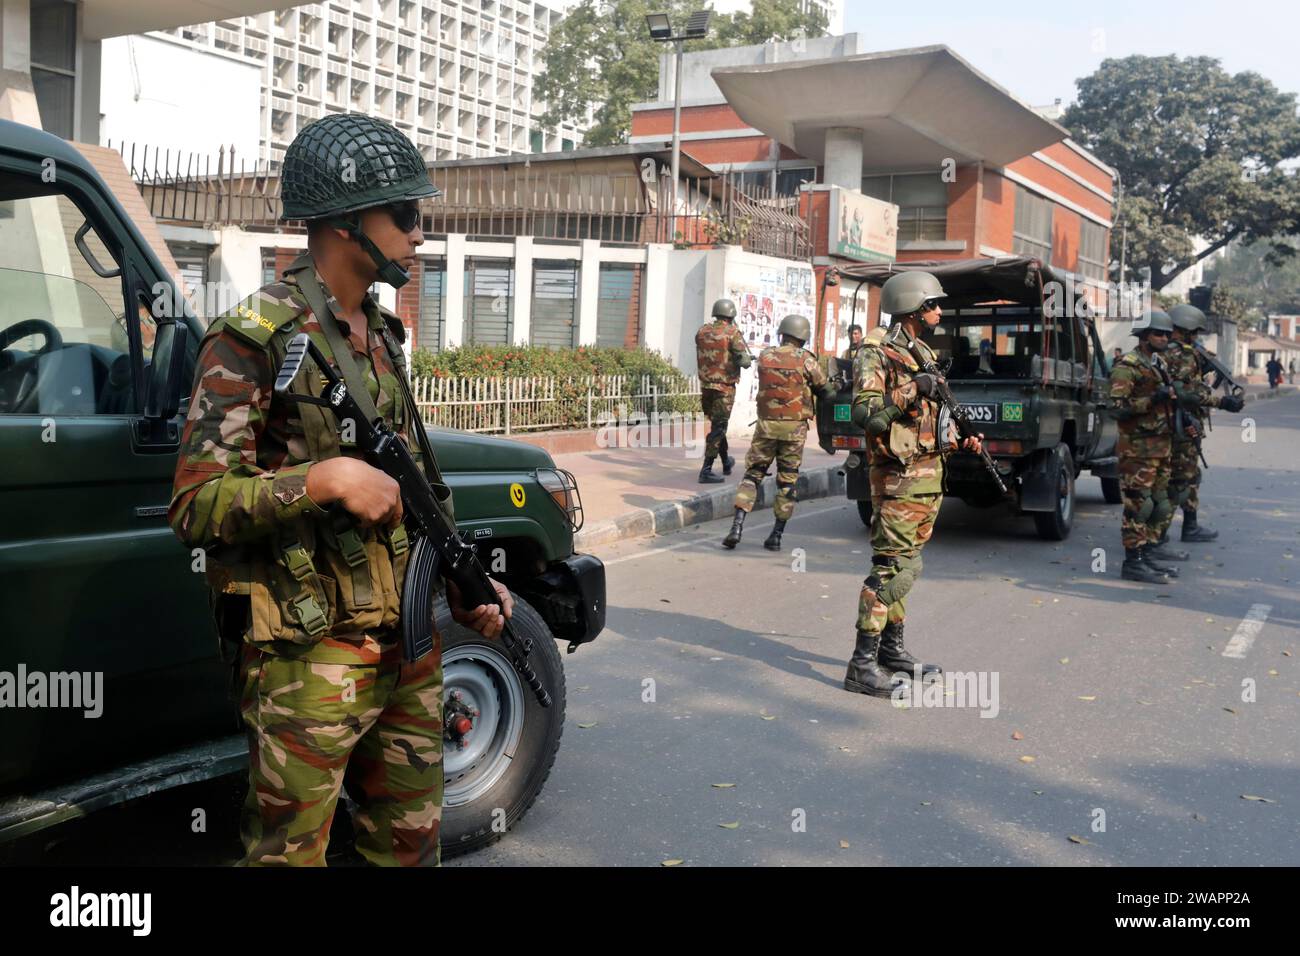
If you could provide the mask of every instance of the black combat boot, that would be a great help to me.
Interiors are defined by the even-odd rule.
[[[923,663],[907,652],[904,646],[904,623],[889,622],[881,633],[878,660],[881,666],[891,672],[904,671],[915,676],[918,666],[922,678],[942,674],[942,667],[936,664]]]
[[[786,519],[776,519],[770,533],[763,544],[766,549],[772,551],[779,551],[781,548],[781,540],[783,531],[786,524]]]
[[[1181,536],[1181,540],[1185,542],[1206,542],[1215,540],[1218,536],[1217,531],[1198,524],[1197,512],[1192,510],[1184,510]]]
[[[1140,560],[1148,567],[1161,574],[1165,575],[1171,579],[1179,577],[1179,571],[1176,566],[1167,564],[1162,560],[1155,558],[1152,553],[1157,545],[1146,545],[1138,549]]]
[[[1125,549],[1125,559],[1122,566],[1121,575],[1123,579],[1145,583],[1162,585],[1169,583],[1169,578],[1151,567],[1143,560],[1139,549]]]
[[[722,465],[724,475],[731,475],[735,462],[735,458],[724,453],[722,457],[723,458]]]
[[[1146,547],[1150,556],[1161,562],[1176,561],[1188,561],[1191,556],[1190,552],[1173,548],[1169,541],[1166,531],[1155,545]]]
[[[723,546],[729,549],[734,549],[741,539],[743,525],[746,513],[742,508],[736,508],[732,527],[722,542]]]
[[[714,461],[714,457],[706,457],[703,461],[701,469],[698,478],[698,483],[721,483],[725,480],[720,476],[714,475],[712,471]]]
[[[878,697],[890,697],[896,687],[902,686],[905,682],[901,680],[896,680],[890,672],[881,667],[877,659],[880,648],[881,635],[858,630],[853,654],[848,665],[843,685],[846,691]]]

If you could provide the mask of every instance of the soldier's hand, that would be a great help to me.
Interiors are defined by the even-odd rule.
[[[1218,408],[1234,413],[1241,412],[1244,407],[1244,401],[1240,396],[1232,395],[1225,395],[1220,397],[1218,404]]]
[[[915,375],[913,379],[917,386],[919,394],[932,399],[936,393],[939,377],[931,373],[922,372]]]
[[[489,638],[498,638],[504,628],[505,620],[511,617],[513,609],[513,600],[507,588],[496,580],[489,578],[501,603],[501,609],[494,605],[481,605],[471,610],[464,609],[461,605],[462,598],[458,587],[452,582],[448,581],[448,595],[453,617],[457,622]]]
[[[324,506],[337,502],[364,526],[381,525],[393,528],[401,521],[403,512],[399,484],[382,471],[358,459],[342,456],[312,464],[307,473],[307,494],[316,504]]]
[[[1170,399],[1172,394],[1168,386],[1161,384],[1156,388],[1152,394],[1152,400],[1157,403],[1166,402]]]
[[[977,454],[981,453],[983,448],[982,443],[984,436],[982,433],[976,436],[971,436],[964,439],[962,443],[962,448],[967,451]]]

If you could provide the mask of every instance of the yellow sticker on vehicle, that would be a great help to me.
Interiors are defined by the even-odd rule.
[[[514,483],[510,485],[509,493],[510,499],[516,508],[523,508],[526,500],[525,489],[520,483]]]

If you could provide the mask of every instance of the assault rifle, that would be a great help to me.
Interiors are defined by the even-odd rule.
[[[289,344],[273,390],[286,399],[331,408],[338,419],[355,422],[357,442],[369,463],[399,483],[404,513],[413,539],[401,600],[401,622],[404,657],[409,661],[419,660],[433,648],[433,587],[436,574],[457,585],[463,608],[491,605],[500,609],[503,605],[475,552],[444,517],[428,479],[412,457],[404,441],[381,420],[368,421],[343,380],[306,333],[298,333]],[[514,668],[530,687],[543,707],[550,707],[552,700],[528,661],[532,640],[520,640],[507,619],[500,640]],[[326,380],[319,397],[289,392],[291,384],[309,354]],[[423,427],[417,420],[411,427]]]
[[[961,439],[979,436],[979,432],[966,411],[957,401],[939,367],[936,363],[923,357],[915,347],[915,343],[909,341],[907,347],[909,352],[917,362],[923,372],[934,376],[936,397],[956,425],[958,433]],[[1002,494],[1007,494],[1008,490],[988,452],[981,446],[979,457]]]
[[[1214,373],[1215,377],[1212,388],[1223,386],[1228,393],[1239,398],[1244,394],[1245,388],[1234,380],[1229,369],[1216,357],[1203,348],[1199,343],[1193,343],[1194,352],[1199,362],[1202,375]]]
[[[1204,435],[1198,422],[1187,413],[1179,397],[1175,384],[1172,380],[1162,360],[1157,356],[1153,356],[1152,365],[1159,373],[1170,396],[1168,403],[1172,410],[1170,414],[1170,424],[1173,442],[1192,441],[1195,445],[1198,455],[1205,468],[1209,467],[1204,455],[1202,446]],[[1194,432],[1193,436],[1188,437],[1187,432],[1189,428]]]

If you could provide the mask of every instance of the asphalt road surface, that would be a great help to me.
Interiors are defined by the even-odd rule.
[[[800,503],[779,556],[762,549],[772,513],[755,515],[736,553],[719,548],[727,520],[607,548],[609,630],[565,660],[569,693],[565,738],[547,788],[526,818],[501,843],[451,865],[840,865],[1294,865],[1300,862],[1300,734],[1300,608],[1294,592],[1300,573],[1300,396],[1248,405],[1253,437],[1222,412],[1205,447],[1211,465],[1202,488],[1202,521],[1221,530],[1217,543],[1194,545],[1177,583],[1154,588],[1120,580],[1119,506],[1104,505],[1096,478],[1080,478],[1074,533],[1063,543],[1040,541],[1029,519],[946,501],[910,603],[906,633],[909,650],[972,678],[903,705],[843,692],[859,588],[871,556],[867,533],[850,501]],[[236,859],[237,785],[227,781],[168,795],[78,825],[42,852],[48,861],[132,861],[222,863]],[[195,801],[215,807],[200,860],[193,839],[167,839],[161,830],[185,824]]]

